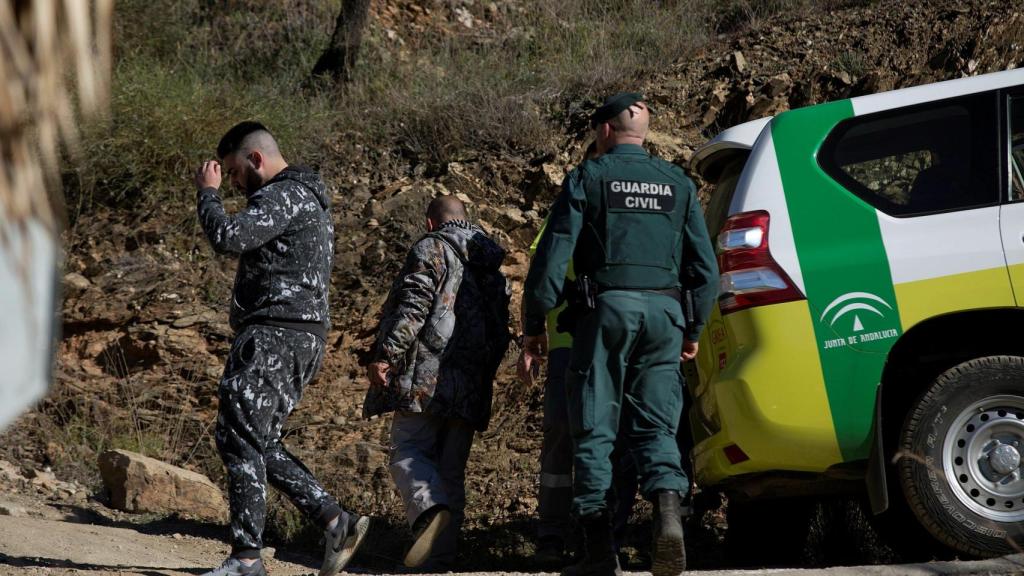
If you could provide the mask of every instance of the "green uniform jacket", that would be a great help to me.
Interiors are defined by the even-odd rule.
[[[628,144],[614,147],[598,159],[587,161],[567,176],[550,215],[526,279],[524,301],[525,320],[524,334],[532,336],[545,332],[545,315],[558,303],[571,258],[577,274],[592,276],[603,289],[662,289],[676,287],[691,291],[694,301],[694,322],[685,329],[684,337],[692,342],[698,339],[718,294],[718,268],[694,185],[678,166],[652,156],[640,146]],[[668,255],[657,262],[651,261],[651,253]]]

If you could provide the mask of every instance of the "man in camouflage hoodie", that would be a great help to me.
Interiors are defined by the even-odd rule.
[[[433,200],[427,209],[427,234],[414,244],[385,304],[374,350],[375,360],[367,369],[370,386],[363,409],[366,417],[395,411],[391,434],[390,471],[405,503],[408,521],[414,531],[414,542],[404,560],[407,567],[419,567],[429,560],[429,571],[446,571],[453,566],[465,503],[464,473],[474,433],[486,429],[490,416],[493,378],[508,346],[508,285],[499,270],[506,252],[477,227],[468,223],[464,205],[455,197],[445,196]]]
[[[216,150],[233,185],[247,195],[247,207],[237,214],[227,215],[217,191],[222,181],[219,162],[207,160],[196,174],[198,218],[215,252],[239,256],[239,262],[232,295],[230,322],[235,335],[219,389],[219,409],[215,439],[228,473],[232,553],[221,567],[207,574],[213,576],[266,575],[260,556],[266,511],[266,482],[285,493],[301,512],[324,528],[326,547],[320,576],[331,576],[343,568],[364,538],[370,519],[344,511],[308,470],[280,441],[283,425],[322,363],[329,326],[328,293],[333,256],[333,227],[325,185],[318,174],[309,169],[287,165],[270,133],[258,122],[244,122],[229,130]]]

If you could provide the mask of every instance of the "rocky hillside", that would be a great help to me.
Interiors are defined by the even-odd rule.
[[[103,500],[95,456],[107,448],[129,448],[206,474],[221,483],[224,475],[211,437],[216,409],[216,386],[230,342],[226,313],[234,262],[214,256],[202,238],[188,201],[100,206],[78,217],[66,234],[64,330],[58,353],[55,385],[49,398],[2,437],[0,454],[26,469],[52,468],[62,480],[87,487],[93,499]],[[338,235],[332,301],[334,325],[325,366],[289,422],[286,441],[350,507],[381,516],[400,532],[400,505],[385,468],[389,419],[362,420],[361,405],[366,386],[360,365],[370,344],[378,310],[407,247],[421,232],[423,207],[436,194],[457,194],[470,204],[474,217],[511,251],[504,270],[518,287],[528,267],[527,245],[537,231],[565,171],[577,162],[587,141],[586,118],[596,101],[562,101],[552,96],[548,123],[558,127],[554,138],[526,154],[505,148],[483,149],[438,163],[401,153],[402,143],[378,149],[343,136],[329,143],[321,167],[333,195]],[[714,35],[695,52],[642,81],[641,88],[658,110],[649,144],[653,151],[685,166],[695,148],[721,128],[807,104],[934,81],[1024,66],[1024,12],[1016,3],[979,0],[948,2],[887,0],[876,2],[832,2],[829,8],[751,18],[734,25],[724,17]],[[520,387],[509,368],[498,380],[492,426],[475,443],[468,475],[469,548],[482,566],[496,557],[527,555],[538,468],[542,391]],[[506,3],[459,0],[438,4],[385,0],[374,3],[374,20],[401,53],[403,41],[421,33],[478,34],[497,28]],[[275,500],[271,528],[272,541],[296,539],[303,527],[290,507]],[[400,555],[401,543],[390,538],[371,551],[382,564]]]

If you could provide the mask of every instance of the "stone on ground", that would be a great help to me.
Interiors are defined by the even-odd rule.
[[[220,489],[202,474],[176,467],[134,452],[122,450],[112,450],[99,455],[99,467],[104,483],[111,495],[111,502],[115,508],[129,512],[175,513],[184,517],[214,521],[224,521],[228,513],[228,507]]]

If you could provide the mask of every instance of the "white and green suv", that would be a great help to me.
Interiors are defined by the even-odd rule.
[[[698,483],[727,490],[736,506],[794,496],[866,491],[876,512],[911,518],[936,541],[960,553],[982,556],[1006,553],[1024,538],[1024,70],[1011,70],[812,106],[730,128],[696,151],[693,169],[715,186],[707,211],[708,226],[717,243],[722,277],[720,303],[701,343],[691,422],[698,435],[694,456]]]

